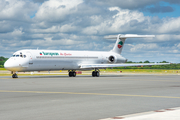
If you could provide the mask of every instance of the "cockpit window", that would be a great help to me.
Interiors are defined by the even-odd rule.
[[[11,57],[17,57],[26,58],[26,55],[23,55],[21,52],[20,56],[18,53],[17,55],[15,54]]]

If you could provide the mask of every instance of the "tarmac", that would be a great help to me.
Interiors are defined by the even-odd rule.
[[[30,120],[47,120],[51,119],[56,120],[62,119],[63,120],[112,120],[116,119],[139,120],[159,120],[163,119],[164,120],[168,119],[175,120],[180,119],[180,79],[180,75],[145,75],[112,74],[107,75],[102,75],[99,77],[91,77],[91,75],[77,75],[77,77],[69,77],[66,75],[51,75],[37,76],[33,75],[27,76],[20,76],[16,79],[13,79],[9,76],[0,76],[0,120],[25,120],[23,119]]]
[[[112,118],[102,119],[100,120],[123,120],[121,119],[126,120],[179,120],[180,118],[180,108],[172,108],[168,109],[165,109],[153,111],[141,113],[134,114],[122,116],[117,116]]]

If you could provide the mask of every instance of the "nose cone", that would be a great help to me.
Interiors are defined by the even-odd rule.
[[[4,64],[4,68],[10,71],[17,71],[18,69],[17,68],[19,67],[18,64],[13,61],[14,60],[8,59]]]
[[[18,72],[19,71],[23,71],[27,69],[27,64],[26,66],[27,61],[23,59],[19,58],[13,59],[15,58],[9,58],[4,64],[5,69],[9,70],[10,71]]]
[[[10,68],[14,67],[13,66],[9,59],[4,63],[4,68],[8,70],[12,70]]]
[[[8,68],[8,64],[7,60],[4,64],[4,68],[7,69]]]

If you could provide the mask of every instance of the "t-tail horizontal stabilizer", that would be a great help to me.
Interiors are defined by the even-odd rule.
[[[152,38],[156,36],[154,35],[142,35],[132,34],[128,34],[122,35],[124,34],[121,35],[120,33],[119,35],[115,35],[117,36],[113,35],[106,36],[103,38],[110,39],[117,39],[117,40],[114,47],[111,51],[111,52],[115,52],[116,53],[121,54],[123,48],[126,38]]]
[[[119,34],[118,36],[116,35],[112,35],[106,36],[103,38],[108,39],[117,39],[119,36],[119,39],[123,38],[127,39],[125,38],[152,38],[156,36],[154,35],[143,35],[131,34],[127,34],[123,35]]]

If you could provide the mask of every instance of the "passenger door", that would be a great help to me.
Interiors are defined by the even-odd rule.
[[[33,57],[31,53],[30,52],[26,52],[28,53],[29,63],[29,65],[32,65],[33,63]]]

